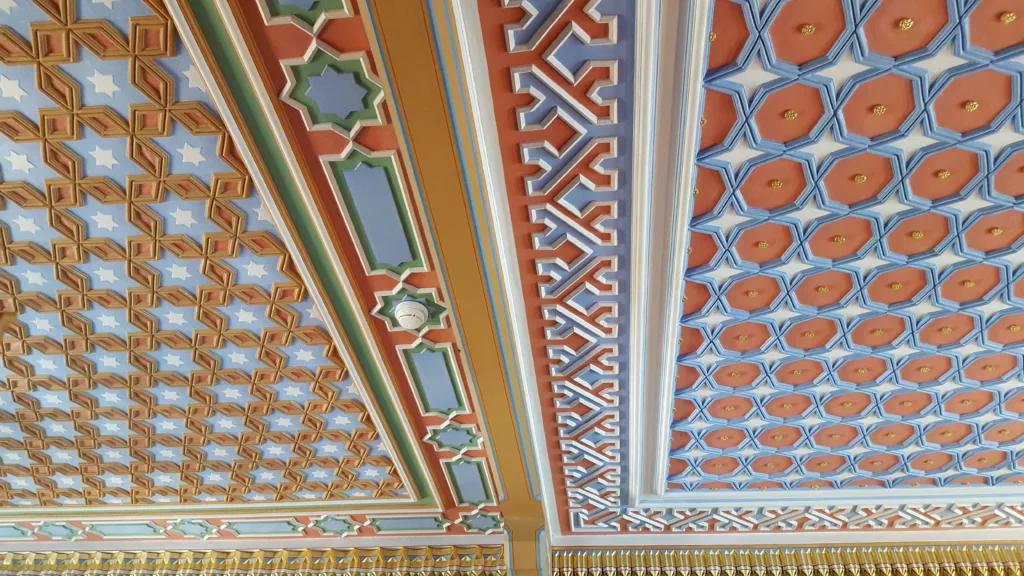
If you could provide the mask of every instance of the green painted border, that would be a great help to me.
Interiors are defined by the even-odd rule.
[[[361,336],[353,307],[344,296],[344,290],[330,263],[327,250],[318,234],[289,170],[243,67],[213,2],[206,0],[187,0],[187,4],[214,58],[209,64],[219,70],[230,89],[230,94],[225,95],[233,100],[241,114],[241,118],[257,148],[254,152],[261,157],[295,229],[298,242],[306,251],[315,273],[323,287],[325,295],[337,313],[342,328],[349,340],[354,357],[366,378],[366,384],[378,404],[383,419],[417,492],[423,497],[410,505],[435,504],[423,469],[419,467],[411,440],[403,431],[399,409],[390,397],[383,376],[374,367],[370,346]],[[375,503],[360,506],[360,509],[394,507],[393,503]],[[324,502],[325,506],[335,506],[334,502]]]
[[[463,459],[443,462],[446,473],[456,495],[458,504],[470,506],[493,505],[497,504],[492,491],[490,479],[487,470],[486,464],[483,460]],[[463,493],[462,488],[455,480],[455,475],[452,467],[457,464],[470,464],[475,466],[480,477],[481,483],[486,495],[486,499],[481,501],[468,500]]]
[[[415,346],[403,348],[401,352],[402,359],[411,378],[424,414],[436,415],[449,418],[456,414],[465,413],[469,411],[466,397],[460,383],[458,372],[450,346],[434,346],[424,340]],[[427,395],[426,386],[414,363],[412,356],[423,351],[439,353],[443,356],[449,378],[449,382],[454,392],[458,406],[445,410],[437,409],[429,405]]]

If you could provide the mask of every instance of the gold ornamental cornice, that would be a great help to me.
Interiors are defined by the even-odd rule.
[[[1024,574],[1024,546],[1015,544],[993,545],[779,548],[709,549],[638,549],[622,550],[558,549],[553,552],[552,573],[561,576],[624,576],[628,575],[659,576],[691,575],[699,576],[1017,576]]]

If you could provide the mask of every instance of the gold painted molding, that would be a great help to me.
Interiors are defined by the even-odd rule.
[[[675,575],[781,576],[961,576],[980,576],[984,575],[1019,576],[1024,572],[1024,544],[965,546],[913,546],[857,547],[706,549],[646,549],[612,550],[558,549],[553,552],[552,571],[554,575],[576,576]]]
[[[444,546],[326,550],[224,551],[76,552],[8,553],[0,554],[0,575],[59,573],[64,574],[146,574],[159,573],[165,576],[176,576],[267,573],[272,574],[290,573],[317,576],[352,574],[367,575],[386,574],[390,575],[445,574],[485,575],[489,576],[507,574],[504,546]]]

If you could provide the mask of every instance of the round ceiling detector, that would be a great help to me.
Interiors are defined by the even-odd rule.
[[[400,326],[408,330],[417,330],[429,319],[429,312],[426,306],[418,302],[410,300],[406,300],[398,303],[395,307],[395,316]]]

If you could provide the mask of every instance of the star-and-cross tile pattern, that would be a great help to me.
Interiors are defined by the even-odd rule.
[[[974,487],[1021,484],[1024,479],[1022,361],[1024,342],[1024,134],[1021,111],[1024,58],[1024,5],[1012,0],[715,0],[693,203],[667,486],[670,495],[706,491]]]
[[[185,504],[390,499],[410,497],[359,387],[352,379],[313,301],[212,104],[199,72],[182,47],[161,0],[0,0],[0,309],[18,314],[3,341],[3,379],[0,383],[0,506]]]

